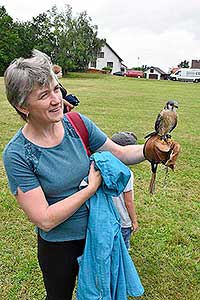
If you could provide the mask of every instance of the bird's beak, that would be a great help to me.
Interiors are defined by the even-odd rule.
[[[178,102],[174,102],[174,105],[172,105],[176,108],[178,108]]]

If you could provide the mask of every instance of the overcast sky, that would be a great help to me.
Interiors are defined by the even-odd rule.
[[[190,64],[192,59],[200,59],[200,0],[191,0],[187,1],[181,0],[105,0],[98,1],[94,0],[4,0],[0,0],[0,5],[4,5],[10,16],[15,20],[31,20],[32,17],[49,9],[55,4],[60,9],[64,8],[64,4],[68,4],[72,6],[74,16],[85,10],[92,19],[92,23],[98,26],[99,38],[106,38],[107,42],[123,60],[125,65],[131,67],[145,65],[159,67],[165,71],[175,66],[183,60],[189,60]]]

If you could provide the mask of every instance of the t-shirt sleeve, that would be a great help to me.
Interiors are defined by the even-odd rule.
[[[128,192],[132,190],[133,190],[134,178],[133,173],[130,169],[131,176],[123,192]]]
[[[80,115],[81,117],[84,122],[86,127],[88,131],[89,137],[89,145],[92,152],[94,152],[104,144],[107,138],[107,136],[101,129],[96,126],[94,122],[89,119],[85,116],[81,114]]]
[[[3,161],[10,189],[12,193],[12,194],[16,195],[17,194],[17,190],[18,186],[23,192],[26,192],[39,186],[40,186],[39,180],[38,179],[31,168],[22,157],[22,155],[18,152],[7,149],[3,152]]]

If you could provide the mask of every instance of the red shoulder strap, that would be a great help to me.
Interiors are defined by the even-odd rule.
[[[80,138],[81,139],[86,151],[88,156],[92,155],[91,154],[91,152],[89,148],[89,140],[88,131],[85,125],[85,124],[82,119],[78,113],[73,111],[74,112],[69,112],[65,114],[68,120],[71,124]]]

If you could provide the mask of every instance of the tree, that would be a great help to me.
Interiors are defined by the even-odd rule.
[[[0,6],[0,28],[1,32],[0,43],[0,75],[2,75],[9,64],[17,55],[17,47],[19,40],[18,34],[16,33],[14,24],[13,20],[8,14],[4,6]]]
[[[22,56],[25,57],[29,56],[30,52],[34,48],[44,52],[52,58],[52,61],[62,66],[64,72],[78,70],[86,70],[90,61],[96,59],[97,55],[105,41],[101,39],[97,38],[97,26],[92,24],[91,19],[86,12],[82,12],[75,18],[72,14],[72,7],[67,4],[62,11],[58,11],[57,7],[53,5],[52,9],[40,14],[32,19],[32,21],[22,22],[13,22],[13,20],[7,13],[4,7],[0,7],[0,28],[2,33],[0,41],[0,72],[2,73],[13,58]]]
[[[34,39],[34,47],[50,56],[51,56],[52,53],[55,46],[56,48],[56,38],[54,34],[54,26],[51,21],[51,18],[48,11],[45,13],[39,14],[37,17],[33,18],[32,22],[31,23],[31,29]]]
[[[54,35],[56,42],[56,44],[52,52],[51,56],[53,61],[62,66],[63,72],[64,74],[69,70],[73,69],[73,63],[72,59],[73,58],[69,59],[70,55],[70,50],[73,44],[73,36],[71,28],[72,28],[72,9],[68,4],[63,11],[59,12],[56,6],[52,6],[54,7],[49,12],[54,28]]]
[[[97,26],[93,25],[90,24],[91,20],[92,19],[88,17],[86,12],[82,12],[77,19],[74,19],[73,23],[74,37],[73,44],[72,53],[74,57],[74,68],[77,70],[85,70],[88,66],[89,62],[96,59],[98,53],[103,45],[105,41],[97,38]]]
[[[178,66],[178,67],[183,68],[189,68],[189,61],[183,60],[185,61],[181,61],[181,62]]]
[[[22,22],[16,21],[15,24],[15,32],[17,33],[18,37],[17,50],[16,48],[17,53],[17,57],[25,57],[29,56],[31,52],[34,47],[35,43],[34,37],[34,33],[31,22],[30,21]]]
[[[149,68],[148,67],[147,65],[143,65],[140,67],[136,67],[130,68],[134,70],[145,71]]]
[[[54,25],[54,34],[56,38],[56,45],[55,50],[52,55],[55,61],[62,66],[64,73],[68,70],[72,71],[79,70],[79,71],[87,69],[89,62],[97,58],[97,54],[100,50],[105,41],[97,38],[97,26],[91,24],[91,19],[86,12],[82,12],[77,18],[74,18],[72,14],[72,10],[71,6],[67,5],[63,11],[60,12],[59,13],[55,5],[51,11],[52,22]]]

